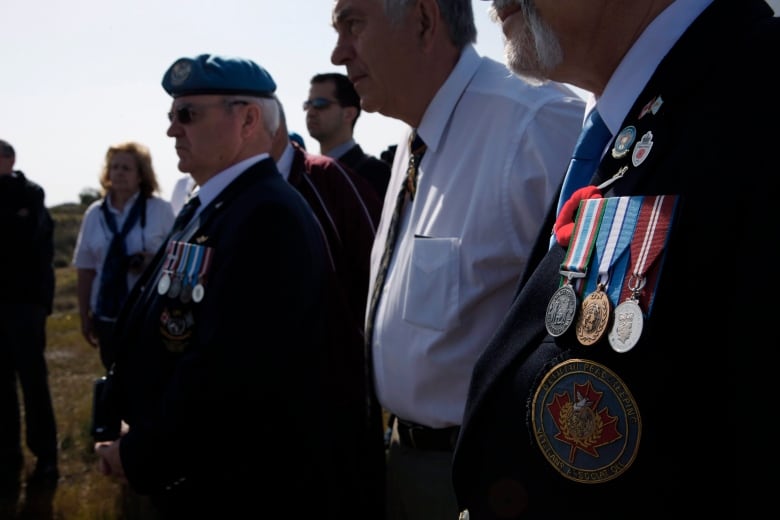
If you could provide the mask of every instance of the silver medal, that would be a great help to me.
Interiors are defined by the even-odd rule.
[[[545,321],[546,328],[549,334],[555,337],[560,336],[565,333],[574,321],[577,308],[577,296],[570,283],[566,283],[557,290],[553,295],[548,304],[546,312]]]
[[[158,287],[157,288],[158,292],[161,296],[166,294],[170,288],[171,282],[170,276],[168,273],[164,273],[160,279],[158,283]]]
[[[203,299],[205,292],[204,286],[199,283],[193,287],[191,296],[193,301],[197,303]]]
[[[614,350],[619,353],[624,353],[630,351],[637,343],[642,333],[644,317],[641,308],[636,299],[628,299],[617,306],[614,312],[614,322],[611,330],[608,336],[609,343]]]

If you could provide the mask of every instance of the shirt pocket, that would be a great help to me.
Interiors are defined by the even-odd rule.
[[[460,240],[456,238],[433,238],[416,236],[414,239],[410,265],[410,270],[403,305],[403,320],[419,326],[437,330],[445,330],[459,325],[459,258]]]

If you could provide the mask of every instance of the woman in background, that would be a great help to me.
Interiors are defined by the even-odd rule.
[[[108,370],[113,360],[111,337],[115,320],[127,295],[173,226],[174,214],[171,204],[157,195],[159,187],[148,148],[140,143],[130,141],[111,146],[107,150],[103,167],[99,178],[102,198],[92,203],[85,212],[75,247],[73,263],[77,270],[77,293],[82,334],[89,344],[100,349],[101,362]]]

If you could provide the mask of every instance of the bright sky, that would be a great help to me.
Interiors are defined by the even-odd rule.
[[[278,84],[277,93],[286,109],[289,130],[302,134],[310,151],[319,152],[318,143],[307,134],[301,103],[307,97],[310,77],[319,72],[345,71],[329,62],[336,35],[329,23],[333,0],[67,0],[0,0],[0,62],[4,68],[0,85],[0,137],[15,146],[17,158],[15,167],[45,188],[47,207],[77,200],[84,188],[97,188],[99,173],[107,146],[131,139],[149,146],[163,197],[168,198],[177,179],[184,175],[178,171],[173,139],[166,136],[167,116],[171,100],[159,84],[164,72],[178,57],[209,53],[240,56],[252,59],[268,70]],[[354,136],[366,151],[377,156],[389,145],[398,141],[404,126],[400,121],[362,112]],[[478,32],[477,51],[503,62],[503,36],[499,26],[490,21],[486,13],[488,2],[472,0]],[[770,0],[777,12],[780,0]]]
[[[52,0],[24,1],[0,0],[0,63],[4,64],[0,87],[0,137],[14,145],[17,157],[15,167],[45,188],[47,206],[76,201],[83,188],[99,188],[98,177],[107,146],[126,140],[135,140],[149,146],[163,197],[168,198],[176,180],[183,175],[178,169],[173,139],[165,135],[171,99],[160,84],[164,72],[178,57],[209,53],[241,56],[254,60],[268,70],[277,83],[277,93],[285,107],[289,129],[302,135],[309,151],[319,152],[318,143],[308,135],[301,105],[308,94],[310,76],[322,72],[345,72],[345,68],[332,65],[329,58],[336,38],[330,23],[332,0],[76,0],[64,1]],[[380,115],[362,112],[354,133],[364,150],[377,156],[402,135],[403,123]],[[503,33],[486,15],[488,2],[472,0],[478,31],[478,51],[503,62]]]

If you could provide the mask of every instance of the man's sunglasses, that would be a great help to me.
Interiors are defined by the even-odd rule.
[[[321,97],[316,98],[308,99],[303,102],[303,110],[307,111],[312,108],[319,110],[327,108],[334,104],[338,104],[337,101]]]
[[[204,109],[221,105],[229,107],[237,105],[248,105],[250,102],[239,100],[232,100],[230,101],[224,100],[217,103],[202,105],[197,105],[187,104],[179,107],[167,114],[170,123],[177,121],[183,125],[188,125],[197,119],[199,113],[201,113]]]

